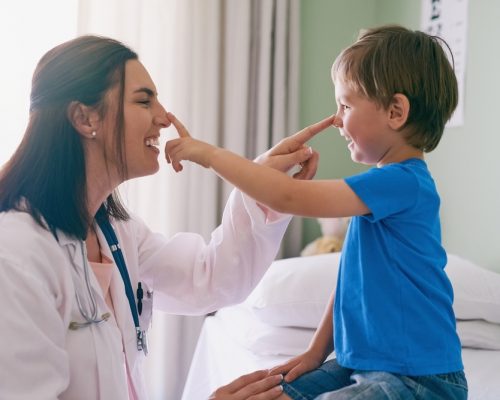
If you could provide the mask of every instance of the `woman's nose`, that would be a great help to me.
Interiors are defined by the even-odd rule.
[[[171,125],[171,121],[169,120],[167,116],[167,112],[161,104],[158,111],[158,113],[154,119],[154,123],[161,126],[162,128],[166,128],[170,126]]]

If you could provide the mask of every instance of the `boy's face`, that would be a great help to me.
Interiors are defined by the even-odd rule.
[[[348,148],[351,154],[352,160],[356,162],[371,165],[383,165],[388,163],[395,142],[401,139],[402,135],[397,134],[389,127],[388,123],[389,111],[384,109],[373,101],[361,95],[346,83],[341,80],[335,80],[335,87],[337,109],[335,125],[339,128],[341,134],[348,142]]]

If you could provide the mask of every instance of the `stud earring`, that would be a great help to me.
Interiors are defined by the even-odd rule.
[[[91,136],[92,139],[95,139],[96,135],[96,131],[92,131]]]

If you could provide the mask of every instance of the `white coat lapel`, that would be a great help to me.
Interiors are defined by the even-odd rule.
[[[100,399],[121,399],[126,398],[126,383],[122,365],[123,355],[118,330],[109,320],[100,324],[93,324],[74,332],[75,337],[83,335],[91,335],[91,342],[86,341],[85,350],[90,356],[89,363],[96,366],[97,379],[94,385]],[[63,233],[58,232],[60,246],[67,254],[72,265],[71,270],[76,289],[85,308],[89,307],[89,296],[85,281],[84,253],[82,251],[82,242],[69,237]],[[91,267],[87,263],[89,281],[97,306],[99,316],[108,310],[101,288]],[[83,322],[83,318],[75,300],[73,304],[71,320]],[[67,339],[69,343],[81,343],[82,337],[79,342]],[[68,350],[73,353],[79,351],[75,348]],[[90,367],[85,369],[86,374],[92,371]],[[95,360],[91,360],[93,353]],[[82,373],[79,368],[77,373]],[[76,365],[76,369],[82,365]]]

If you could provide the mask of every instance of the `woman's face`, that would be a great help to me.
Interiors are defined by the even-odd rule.
[[[158,158],[160,151],[158,147],[159,143],[160,129],[167,127],[171,124],[166,115],[166,111],[158,100],[155,86],[149,74],[142,64],[136,60],[128,60],[125,67],[124,102],[123,106],[124,134],[124,149],[127,173],[126,180],[155,173],[159,168]],[[113,126],[116,120],[116,104],[118,97],[118,87],[114,87],[109,93],[111,98],[109,111],[115,110],[108,113],[107,122]],[[109,154],[114,154],[116,150],[115,135],[108,135],[108,144]]]

